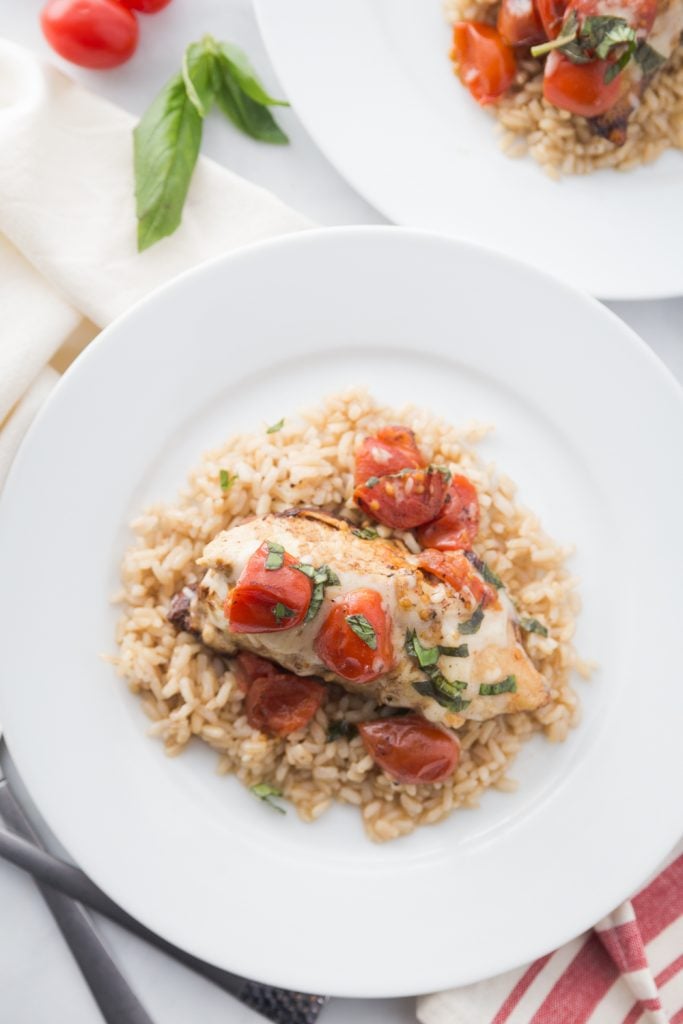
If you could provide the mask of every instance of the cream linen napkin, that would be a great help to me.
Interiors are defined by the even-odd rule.
[[[178,232],[141,254],[137,254],[132,163],[132,116],[92,94],[21,47],[0,38],[0,485],[20,438],[59,375],[48,363],[64,368],[74,350],[137,300],[176,274],[215,255],[261,239],[310,226],[304,218],[264,190],[208,160],[199,158]]]

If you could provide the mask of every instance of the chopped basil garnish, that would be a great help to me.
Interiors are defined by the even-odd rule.
[[[623,17],[604,15],[584,17],[580,23],[576,11],[572,10],[566,18],[558,36],[554,39],[531,48],[531,56],[538,57],[557,49],[575,64],[583,64],[616,56],[607,66],[604,76],[604,84],[609,84],[627,65],[633,57],[651,74],[666,59],[650,47],[652,54],[642,51],[643,43],[638,43],[636,31]]]
[[[519,626],[527,632],[536,633],[547,638],[548,634],[548,628],[534,618],[526,617],[519,618]]]
[[[311,600],[304,622],[306,623],[312,620],[318,612],[323,602],[326,586],[340,586],[340,580],[338,576],[329,566],[325,564],[317,568],[305,563],[298,563],[294,567],[313,581],[313,588]]]
[[[344,719],[340,719],[331,722],[327,732],[327,742],[331,742],[342,737],[348,739],[353,738],[357,733],[357,725]]]
[[[465,643],[454,647],[440,646],[440,652],[443,656],[465,658],[469,656],[469,650],[467,644]]]
[[[415,630],[410,630],[406,635],[405,647],[408,654],[416,659],[421,668],[426,669],[437,664],[439,656],[458,657],[468,657],[469,653],[467,644],[463,644],[456,647],[435,646],[430,648],[424,647],[418,637]]]
[[[372,488],[379,483],[379,477],[375,476],[370,476],[365,482],[365,486]]]
[[[346,617],[346,622],[355,635],[372,650],[377,650],[377,637],[374,628],[365,616],[361,614],[353,614]]]
[[[372,540],[378,538],[378,533],[375,529],[364,527],[351,530],[353,534],[358,537],[365,540]]]
[[[462,635],[472,635],[478,632],[479,629],[484,616],[484,612],[482,604],[477,606],[477,607],[471,617],[467,620],[458,624],[458,632]]]
[[[234,483],[238,478],[237,474],[231,475],[228,470],[221,468],[219,474],[220,487],[224,492],[228,492]]]
[[[478,557],[474,551],[467,550],[463,552],[468,561],[475,567],[485,581],[499,589],[504,587],[502,580],[492,571],[482,559]]]
[[[282,622],[285,619],[291,618],[295,616],[295,612],[281,602],[277,602],[272,609],[273,616],[278,624]]]
[[[268,550],[268,554],[265,561],[265,570],[277,570],[283,567],[284,561],[284,554],[285,550],[283,546],[277,543],[266,541],[266,545]]]
[[[479,688],[479,694],[482,696],[489,696],[507,693],[516,692],[517,688],[516,679],[515,675],[510,675],[501,681],[490,684],[481,684]]]
[[[286,810],[274,801],[274,798],[282,798],[282,791],[265,783],[261,783],[250,787],[251,792],[257,797],[266,803],[274,810],[285,815]]]
[[[634,58],[641,68],[645,76],[651,75],[661,67],[666,61],[666,57],[660,53],[647,43],[641,40],[635,52]]]
[[[452,478],[452,474],[451,470],[444,466],[430,466],[428,471],[435,471],[441,474],[446,484],[450,483]]]
[[[434,700],[441,706],[452,712],[458,713],[466,709],[471,702],[462,698],[459,691],[465,689],[467,684],[460,681],[448,684],[449,692],[440,688],[433,679],[425,679],[413,684],[414,689],[419,693]]]
[[[277,422],[266,429],[266,434],[271,434],[281,431],[285,421],[283,417]]]

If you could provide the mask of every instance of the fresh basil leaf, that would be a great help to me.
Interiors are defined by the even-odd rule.
[[[206,36],[200,41],[188,45],[183,56],[182,69],[182,75],[188,97],[202,118],[207,115],[213,104],[215,97],[214,61],[216,60],[216,43],[210,36]]]
[[[253,794],[266,803],[274,810],[285,815],[286,810],[274,801],[274,798],[282,798],[282,791],[265,783],[261,783],[250,787],[250,790]]]
[[[442,656],[453,657],[465,658],[469,656],[469,652],[468,645],[465,643],[454,647],[440,646],[439,649]]]
[[[346,621],[350,628],[356,636],[372,650],[377,650],[377,637],[374,628],[365,616],[361,614],[346,615]]]
[[[276,99],[269,95],[260,81],[247,56],[239,47],[230,43],[221,43],[219,46],[222,57],[230,66],[232,75],[244,93],[257,103],[263,106],[289,106],[288,101]]]
[[[268,108],[253,100],[243,89],[233,74],[233,67],[230,60],[220,53],[214,68],[214,86],[217,104],[225,115],[244,133],[258,140],[274,144],[287,144],[289,140],[285,133],[280,129]]]
[[[584,64],[593,62],[593,57],[587,54],[581,42],[575,40],[561,47],[560,52],[566,56],[573,64]]]
[[[653,74],[666,62],[666,57],[656,50],[646,42],[642,42],[637,46],[634,58],[641,68],[644,75],[649,76]]]
[[[279,570],[284,565],[284,554],[285,550],[283,546],[277,543],[266,541],[268,552],[264,566],[266,570]]]
[[[521,617],[519,620],[520,627],[527,632],[538,634],[545,637],[549,636],[547,627],[534,618],[528,617]]]
[[[237,474],[231,474],[228,470],[221,468],[219,472],[219,480],[221,489],[227,493],[238,478]]]
[[[291,618],[295,616],[295,612],[281,602],[277,602],[272,609],[273,616],[278,624],[279,624],[285,619]]]
[[[510,675],[501,681],[490,684],[481,684],[479,688],[479,694],[482,696],[488,696],[497,695],[510,692],[516,692],[517,688],[516,679],[515,675]]]
[[[143,251],[161,239],[173,233],[181,222],[182,211],[201,143],[202,120],[196,108],[188,96],[182,75],[178,74],[168,83],[145,113],[134,131],[134,164],[136,187],[136,207],[138,223],[138,250]]]
[[[323,602],[326,586],[340,586],[339,576],[326,564],[317,568],[301,563],[294,566],[314,582],[310,603],[304,621],[306,623],[311,621],[317,614]]]
[[[312,565],[305,563],[298,563],[292,567],[304,574],[311,579],[315,578],[316,570]]]
[[[468,560],[477,570],[485,581],[499,589],[504,587],[502,580],[488,566],[488,565],[471,550],[467,550],[463,552]]]
[[[416,659],[421,668],[425,668],[436,664],[440,655],[440,650],[438,646],[427,648],[423,646],[418,637],[415,630],[411,630],[406,635],[405,647],[408,654]]]
[[[379,536],[377,530],[370,528],[362,527],[351,530],[353,534],[358,537],[365,540],[374,540]]]
[[[484,615],[483,607],[480,603],[477,607],[471,617],[467,620],[458,624],[458,632],[462,635],[472,635],[479,631]]]
[[[266,434],[272,434],[280,431],[284,425],[285,420],[282,418],[274,424],[270,426],[266,429]]]
[[[348,739],[353,738],[357,733],[357,727],[354,723],[350,722],[345,719],[339,719],[330,723],[328,729],[326,738],[327,742],[331,742],[342,737]]]
[[[417,692],[434,700],[441,706],[452,712],[458,713],[466,709],[471,702],[462,698],[461,694],[456,692],[451,695],[441,691],[430,678],[413,683],[413,687]],[[467,684],[463,683],[459,685],[463,690]]]

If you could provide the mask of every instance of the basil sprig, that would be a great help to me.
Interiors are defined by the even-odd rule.
[[[246,55],[233,44],[219,42],[207,35],[201,41],[189,44],[184,54],[181,71],[168,82],[144,114],[134,131],[134,161],[136,208],[138,224],[138,248],[141,252],[175,231],[181,222],[182,212],[201,144],[203,120],[215,104],[244,133],[263,142],[285,144],[288,140],[267,108],[287,104],[270,96],[260,82]]]

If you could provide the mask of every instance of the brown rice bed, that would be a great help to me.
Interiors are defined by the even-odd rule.
[[[530,155],[554,178],[569,174],[585,174],[601,168],[630,169],[656,160],[667,148],[683,148],[683,45],[681,45],[645,91],[640,105],[630,118],[626,142],[619,147],[592,133],[586,119],[554,107],[542,97],[544,62],[530,58],[520,63],[515,83],[510,93],[488,109],[499,122],[502,148],[510,156]],[[461,20],[494,21],[501,0],[445,0],[446,17],[452,23]]]
[[[226,444],[205,454],[175,504],[151,507],[132,524],[136,540],[126,553],[122,568],[124,613],[118,628],[118,668],[152,720],[151,734],[161,739],[168,755],[177,755],[195,737],[219,752],[218,772],[235,774],[247,787],[266,781],[280,789],[305,821],[314,821],[336,800],[360,807],[369,837],[380,842],[409,833],[419,825],[439,822],[459,807],[475,807],[486,788],[515,789],[507,771],[526,737],[540,730],[552,741],[562,741],[579,717],[578,701],[568,679],[573,668],[585,675],[589,668],[579,662],[571,643],[578,600],[564,564],[568,552],[544,535],[535,516],[515,503],[514,483],[477,459],[472,447],[488,430],[475,426],[459,430],[419,409],[382,409],[362,390],[331,397],[325,404],[294,419],[289,417],[280,433],[266,434],[265,429],[231,438]],[[552,702],[538,712],[505,716],[483,723],[469,723],[459,731],[464,753],[454,777],[438,785],[400,785],[379,771],[357,737],[326,742],[329,723],[340,716],[355,722],[377,714],[373,701],[332,688],[328,699],[308,727],[284,739],[272,739],[250,728],[230,665],[188,633],[178,634],[165,618],[170,599],[179,588],[197,578],[196,560],[211,537],[248,515],[281,510],[296,504],[351,506],[354,451],[359,439],[384,424],[407,422],[416,432],[422,448],[431,461],[464,471],[477,484],[483,513],[477,548],[504,581],[523,614],[538,617],[551,629],[549,638],[529,634],[526,643],[531,656],[552,687]],[[218,478],[223,467],[239,478],[225,495]]]

